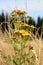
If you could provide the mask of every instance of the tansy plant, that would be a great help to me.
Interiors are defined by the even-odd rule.
[[[19,10],[17,9],[17,10],[14,10],[12,12],[11,15],[10,15],[13,20],[13,22],[15,27],[13,34],[14,33],[14,36],[13,37],[16,35],[17,36],[19,34],[21,35],[21,38],[22,36],[28,36],[28,37],[31,37],[30,31],[31,32],[31,30],[36,29],[36,27],[32,25],[28,25],[28,24],[22,22],[20,17],[22,15],[26,16],[24,14],[26,14],[26,12],[22,10]],[[27,16],[27,18],[31,18],[30,16]],[[17,20],[14,19],[17,18]],[[13,17],[13,18],[12,17]],[[18,18],[17,17],[18,17]]]
[[[13,10],[10,16],[14,24],[15,28],[14,30],[13,28],[13,35],[9,38],[12,39],[14,41],[13,46],[15,54],[13,57],[13,61],[12,59],[14,65],[35,65],[36,57],[34,53],[32,52],[33,48],[34,47],[26,45],[26,42],[31,39],[31,35],[30,31],[31,33],[30,29],[33,30],[31,29],[35,29],[37,28],[32,25],[31,26],[27,24],[24,22],[22,22],[21,17],[20,19],[21,15],[24,15],[25,17],[26,12],[22,10],[20,10],[16,9],[18,10]],[[29,18],[30,18],[30,16],[26,16]],[[27,50],[27,51],[26,52],[26,50]]]

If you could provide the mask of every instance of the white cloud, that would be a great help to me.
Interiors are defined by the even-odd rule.
[[[43,10],[43,0],[35,0],[31,1],[28,1],[28,7],[27,5],[28,9],[29,10],[37,10],[35,11]]]

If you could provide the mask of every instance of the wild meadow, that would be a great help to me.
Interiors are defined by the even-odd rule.
[[[5,18],[5,22],[0,23],[0,65],[43,65],[43,42],[42,33],[40,36],[38,32],[40,27],[39,28],[35,25],[31,24],[33,25],[28,24],[28,21],[26,20],[31,20],[31,16],[26,16],[25,14],[27,13],[23,10],[20,10],[16,9],[18,10],[13,10],[10,15],[10,17],[7,23]]]

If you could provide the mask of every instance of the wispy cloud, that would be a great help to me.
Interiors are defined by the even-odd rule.
[[[38,11],[40,10],[43,10],[43,0],[35,0],[31,1],[32,0],[28,1],[28,10],[32,10],[30,9]]]

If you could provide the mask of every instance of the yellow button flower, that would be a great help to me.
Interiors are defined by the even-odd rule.
[[[35,25],[31,25],[30,28],[34,28],[33,29],[37,27],[33,26]]]
[[[18,33],[19,31],[20,30],[15,30],[14,33]]]

